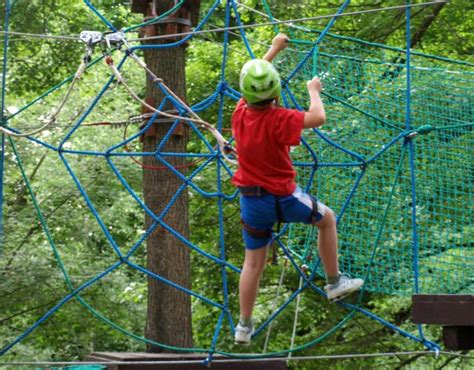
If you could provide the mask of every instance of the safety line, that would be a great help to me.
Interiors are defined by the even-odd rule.
[[[29,33],[13,31],[6,31],[8,30],[2,31],[0,29],[0,34],[3,35],[12,35],[17,36],[34,38],[47,39],[51,39],[69,41],[81,41],[80,37],[78,36],[69,36],[55,35],[41,34]]]
[[[284,259],[284,263],[282,269],[281,267],[281,272],[277,288],[277,292],[276,293],[273,301],[272,304],[271,312],[275,312],[282,287],[287,265],[287,259]],[[269,325],[267,331],[263,348],[263,352],[267,352],[269,340],[273,325],[273,320]],[[298,288],[301,289],[301,286]]]
[[[65,84],[71,81],[75,76],[75,74],[73,74],[68,77],[59,83],[49,89],[42,94],[25,105],[18,110],[18,111],[11,115],[7,117],[7,120],[10,120],[24,111],[39,102],[46,97],[57,90]],[[87,65],[86,70],[90,68],[99,62],[105,57],[101,56],[95,59]]]
[[[230,30],[235,30],[251,28],[256,28],[268,26],[272,26],[276,24],[287,24],[312,21],[315,20],[331,18],[336,18],[361,14],[365,14],[393,10],[404,9],[408,6],[405,5],[401,6],[396,6],[349,12],[338,14],[336,13],[327,15],[311,17],[306,17],[294,19],[259,23],[228,27],[224,27],[211,30],[207,30],[191,31],[187,32],[141,38],[130,39],[129,42],[137,42],[154,40],[166,38],[200,34],[218,32],[224,32]],[[433,1],[416,4],[412,4],[408,7],[416,7],[437,4],[441,2],[449,2],[447,1]]]
[[[63,98],[59,104],[56,108],[54,112],[45,119],[46,122],[41,126],[28,132],[17,133],[5,127],[0,126],[0,131],[4,134],[18,138],[22,138],[32,136],[42,132],[48,128],[56,122],[57,117],[67,102],[74,87],[80,79],[87,67],[88,60],[85,56],[82,61],[74,76],[74,77]]]
[[[106,57],[106,63],[111,69],[118,82],[120,82],[133,98],[150,110],[162,116],[176,120],[184,121],[188,123],[192,122],[196,124],[200,127],[207,130],[215,137],[222,155],[226,160],[235,165],[237,161],[229,157],[226,152],[231,153],[236,156],[237,152],[231,147],[229,143],[215,127],[209,123],[203,120],[181,99],[164,83],[162,79],[157,77],[140,58],[139,58],[129,49],[127,49],[128,56],[148,73],[152,78],[154,83],[158,85],[169,97],[183,107],[186,112],[190,114],[193,118],[182,115],[180,116],[161,111],[150,105],[138,96],[125,81],[123,77],[115,66],[111,57]]]

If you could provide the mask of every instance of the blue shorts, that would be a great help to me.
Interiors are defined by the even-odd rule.
[[[276,196],[271,194],[267,194],[260,196],[245,196],[241,195],[240,200],[241,214],[242,222],[247,226],[242,229],[245,247],[248,249],[258,249],[267,245],[271,239],[271,231],[278,219],[276,202],[279,202],[283,222],[288,223],[297,223],[314,224],[322,219],[327,209],[325,205],[314,198],[297,187],[291,195],[287,196]],[[317,210],[313,210],[313,205],[316,205]],[[252,233],[247,229],[251,228]]]

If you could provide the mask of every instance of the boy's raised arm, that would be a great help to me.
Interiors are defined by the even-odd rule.
[[[273,38],[271,47],[270,48],[264,56],[263,59],[269,62],[272,62],[273,60],[279,52],[287,47],[289,38],[285,34],[281,33],[278,34],[278,35]]]
[[[310,97],[310,105],[309,110],[305,113],[303,126],[306,128],[312,128],[319,127],[323,125],[326,119],[324,107],[320,97],[320,93],[322,89],[322,85],[318,77],[314,77],[311,81],[309,81],[307,86]]]
[[[320,93],[322,89],[321,83],[318,77],[314,77],[311,81],[309,81],[307,86],[310,97],[310,106],[304,117],[304,128],[313,128],[322,126],[326,119],[324,107],[320,97]],[[272,62],[279,52],[287,47],[289,40],[288,36],[282,33],[280,33],[273,38],[271,47],[264,56],[263,59],[269,62]]]

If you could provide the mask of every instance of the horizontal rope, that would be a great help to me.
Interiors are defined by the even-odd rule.
[[[1,36],[2,35],[12,35],[17,36],[34,38],[47,39],[52,39],[66,41],[82,41],[79,36],[70,36],[56,35],[40,34],[28,33],[12,31],[0,31]]]
[[[193,31],[171,34],[141,38],[130,39],[129,42],[137,42],[155,40],[174,37],[193,35],[216,32],[225,32],[231,30],[236,30],[269,26],[281,24],[288,24],[297,23],[330,18],[337,18],[345,16],[352,16],[360,14],[366,14],[384,11],[396,10],[408,8],[438,4],[441,2],[449,2],[447,1],[434,1],[430,2],[426,2],[417,4],[404,5],[380,8],[349,12],[338,14],[337,13],[312,17],[306,17],[294,19],[260,23],[227,27],[222,27],[217,29],[207,30]]]

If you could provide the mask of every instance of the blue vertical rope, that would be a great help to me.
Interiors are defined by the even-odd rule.
[[[221,180],[222,168],[221,164],[222,160],[221,153],[217,151],[216,156],[217,160],[216,173],[216,180],[217,192],[219,195],[217,198],[218,218],[219,222],[219,249],[220,259],[225,261],[224,219],[223,206],[222,182]],[[229,322],[233,322],[232,318],[228,310],[229,302],[227,280],[227,272],[225,266],[221,264],[220,271],[222,280],[224,308],[220,315],[215,328],[207,361],[209,364],[212,360],[212,354],[215,350],[219,334],[221,330],[224,316],[228,315]],[[223,56],[221,66],[221,80],[219,87],[226,83],[225,80],[225,76],[228,54],[229,32],[227,29],[224,33]],[[218,124],[217,128],[221,133],[223,124],[223,114],[225,94],[224,93],[225,89],[219,88]],[[229,27],[230,25],[231,4],[233,4],[233,0],[227,0],[226,4],[225,19],[225,27]]]
[[[224,223],[224,205],[223,203],[225,199],[222,187],[222,170],[223,172],[222,163],[223,159],[219,153],[219,159],[217,162],[217,190],[220,195],[217,199],[218,203],[219,234],[220,259],[224,261],[226,260],[226,251]],[[225,266],[221,266],[221,271],[223,290],[224,306],[226,309],[228,315],[228,319],[231,324],[231,328],[233,325],[233,321],[229,311],[227,309],[229,305],[229,296],[227,272]],[[219,129],[222,130],[222,125],[224,105],[224,91],[221,94],[218,116],[219,114]],[[221,325],[222,321],[218,324]]]
[[[414,292],[419,293],[419,285],[418,254],[419,250],[417,224],[417,220],[416,209],[417,205],[416,190],[416,180],[414,159],[415,153],[414,146],[412,138],[408,137],[409,159],[411,186],[411,203],[412,243],[413,262],[414,282]],[[406,66],[405,64],[406,74],[405,119],[405,129],[409,131],[412,127],[411,120],[411,41],[411,8],[408,6],[405,8],[406,24]],[[425,340],[422,326],[419,324],[417,325],[420,337]],[[407,0],[405,5],[410,5],[411,1]]]
[[[224,31],[223,47],[223,54],[221,66],[221,83],[225,81],[225,75],[228,53],[229,36],[229,32],[227,29]],[[227,0],[226,4],[225,15],[225,27],[228,28],[230,25],[230,23],[231,3],[233,3],[233,0]],[[222,94],[219,95],[222,97]]]
[[[244,28],[239,28],[239,31],[242,37],[242,39],[244,43],[244,45],[252,59],[255,59],[255,55],[252,50],[247,38],[246,35]],[[242,26],[242,21],[241,23],[240,15],[235,2],[234,0],[231,0],[232,5],[236,19],[237,24],[239,27]],[[226,27],[228,27],[227,24]]]
[[[101,20],[111,31],[116,32],[117,32],[117,30],[101,13],[93,6],[89,0],[83,0],[86,5],[93,11],[93,13],[97,15]]]
[[[346,7],[350,4],[350,0],[345,0],[344,2],[338,10],[335,16],[331,18],[331,21],[327,24],[325,28],[320,34],[318,38],[315,42],[313,47],[301,61],[297,65],[294,69],[286,79],[287,83],[297,74],[302,67],[313,55],[316,51],[317,47],[332,27],[340,14],[344,11]]]

